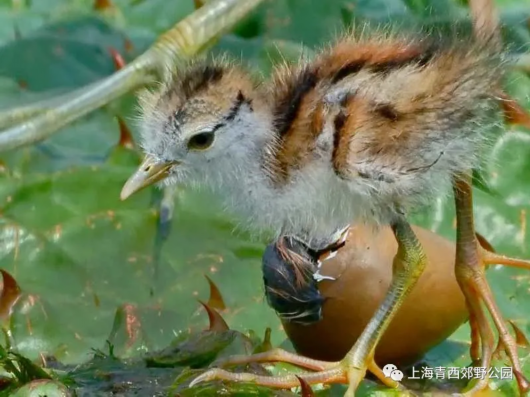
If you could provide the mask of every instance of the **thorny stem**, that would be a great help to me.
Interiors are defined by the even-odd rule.
[[[0,152],[14,149],[44,140],[68,124],[124,95],[149,83],[158,75],[164,75],[182,61],[195,55],[209,46],[221,35],[264,0],[213,0],[204,5],[165,33],[145,52],[132,62],[110,76],[94,84],[49,100],[47,104],[39,103],[16,108],[6,112],[0,112],[0,128],[10,126],[18,122],[22,123],[0,132]]]

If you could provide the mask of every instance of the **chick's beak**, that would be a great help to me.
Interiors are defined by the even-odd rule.
[[[166,178],[169,174],[170,169],[179,162],[174,161],[168,162],[157,160],[150,156],[146,156],[142,163],[136,171],[127,181],[123,187],[120,196],[121,200],[124,200],[140,190]]]

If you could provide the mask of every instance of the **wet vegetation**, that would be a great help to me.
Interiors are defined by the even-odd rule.
[[[0,264],[3,279],[0,312],[3,333],[0,337],[0,396],[143,395],[212,396],[222,394],[240,396],[341,395],[342,386],[310,389],[302,380],[300,390],[278,391],[246,384],[211,382],[188,388],[189,381],[216,360],[234,354],[248,354],[280,346],[291,349],[279,320],[265,301],[260,261],[267,241],[258,241],[238,230],[230,218],[221,212],[214,199],[202,192],[176,191],[174,207],[169,194],[156,189],[145,190],[124,203],[119,200],[120,188],[141,160],[134,117],[135,98],[132,91],[64,127],[43,141],[0,153]],[[196,0],[0,0],[0,105],[3,109],[37,103],[38,111],[56,105],[56,98],[112,75],[142,54],[158,36],[203,4]],[[360,23],[426,26],[435,31],[471,28],[465,0],[267,0],[215,44],[210,51],[215,54],[226,52],[243,58],[266,75],[275,62],[308,53],[344,29]],[[505,44],[515,59],[504,90],[514,101],[505,102],[505,125],[499,128],[482,173],[476,175],[475,213],[478,231],[502,254],[530,258],[527,224],[530,201],[530,120],[528,116],[530,85],[530,7],[524,0],[499,0]],[[530,333],[530,271],[492,266],[488,277],[504,315],[512,321],[521,347],[525,376],[530,377],[526,334]],[[447,340],[427,353],[421,363],[429,367],[463,367],[469,365],[469,327],[465,323]],[[453,241],[454,237],[454,210],[451,198],[437,203],[430,213],[417,215],[414,222]],[[406,384],[419,391],[465,384],[465,380],[422,380]],[[491,387],[505,395],[516,395],[514,381],[493,379]],[[368,379],[363,384],[359,394],[395,393]],[[289,365],[253,365],[246,369],[258,373],[282,373]],[[6,129],[22,120],[10,118],[0,111],[0,125]],[[504,366],[501,354],[497,365]]]

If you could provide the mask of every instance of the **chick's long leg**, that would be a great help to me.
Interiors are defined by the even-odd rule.
[[[229,359],[223,363],[243,363],[273,361],[279,361],[288,362],[306,368],[319,371],[296,374],[310,384],[325,383],[342,383],[350,385],[345,396],[352,396],[368,370],[378,377],[385,385],[392,387],[399,387],[398,383],[385,377],[382,371],[374,362],[375,349],[380,339],[407,295],[412,289],[421,275],[426,265],[426,258],[421,245],[407,221],[403,217],[399,217],[391,226],[398,242],[398,251],[394,259],[393,267],[394,271],[392,282],[385,298],[357,341],[343,360],[333,363],[311,360],[280,350],[246,357],[246,359],[240,356]],[[271,387],[284,388],[298,387],[299,381],[295,375],[273,376],[260,376],[248,373],[232,373],[216,368],[207,371],[195,379],[191,385],[215,379],[250,382]]]
[[[522,395],[530,389],[530,384],[523,376],[518,356],[516,342],[509,332],[508,327],[501,314],[485,276],[485,265],[488,261],[488,255],[481,249],[474,230],[471,179],[470,174],[463,174],[455,178],[454,189],[457,223],[455,275],[465,297],[470,314],[472,332],[471,355],[473,360],[480,363],[480,367],[489,368],[494,347],[494,334],[486,314],[489,313],[498,332],[500,341],[512,364],[518,387]],[[487,379],[479,382],[467,393],[471,394],[487,386]],[[496,255],[500,263],[510,264],[512,262],[519,262],[519,266],[526,265],[521,261],[505,258]],[[481,355],[479,360],[479,345]]]

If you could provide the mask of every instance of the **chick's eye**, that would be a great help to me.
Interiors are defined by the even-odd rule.
[[[214,132],[202,132],[191,137],[189,141],[188,142],[188,148],[198,150],[203,150],[209,148],[212,144],[214,140]]]

